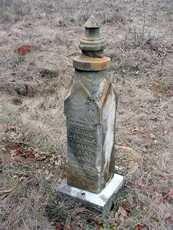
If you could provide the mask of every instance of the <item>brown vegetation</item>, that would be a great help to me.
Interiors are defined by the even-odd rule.
[[[88,229],[154,229],[159,230],[173,229],[173,102],[173,0],[153,0],[149,1],[131,0],[124,1],[116,0],[94,1],[65,0],[61,1],[49,0],[32,0],[28,1],[20,0],[0,0],[0,224],[0,229],[4,230],[19,229]],[[112,63],[110,74],[115,89],[119,95],[119,103],[117,123],[116,144],[116,170],[126,175],[127,181],[125,187],[118,197],[114,207],[109,216],[105,218],[69,200],[64,202],[56,199],[54,190],[64,177],[64,173],[66,149],[66,138],[65,119],[63,113],[63,102],[69,88],[73,74],[71,57],[79,53],[78,45],[79,39],[83,32],[82,25],[91,14],[95,14],[102,25],[102,30],[107,40],[107,55],[111,57]]]

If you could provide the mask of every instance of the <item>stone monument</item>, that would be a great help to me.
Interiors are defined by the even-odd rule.
[[[67,168],[66,173],[67,177],[67,181],[58,187],[57,191],[62,194],[67,195],[80,201],[92,207],[101,211],[110,209],[113,200],[116,194],[123,184],[123,176],[114,173],[115,163],[113,149],[114,144],[117,98],[110,81],[107,70],[110,64],[110,58],[103,55],[103,51],[105,47],[105,42],[100,33],[100,28],[94,17],[92,15],[85,25],[85,35],[80,41],[80,47],[82,54],[79,56],[74,58],[73,63],[75,71],[73,84],[67,97],[64,103],[64,112],[66,117],[67,131],[67,152]]]

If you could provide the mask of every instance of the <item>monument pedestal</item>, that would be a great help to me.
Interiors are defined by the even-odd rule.
[[[122,187],[124,183],[124,177],[120,175],[116,174],[114,174],[114,175],[110,181],[108,182],[107,183],[105,187],[102,191],[98,193],[94,193],[74,187],[73,187],[69,185],[65,182],[59,186],[58,185],[57,192],[59,194],[61,194],[66,195],[80,202],[86,206],[101,212],[106,212],[110,210],[113,204],[113,202],[116,198],[116,196],[118,192]]]

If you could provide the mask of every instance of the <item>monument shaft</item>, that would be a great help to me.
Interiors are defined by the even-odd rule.
[[[104,48],[104,40],[100,35],[100,29],[94,18],[90,18],[85,25],[85,37],[80,42],[80,47],[82,51],[82,55],[78,57],[74,58],[75,78],[70,94],[65,101],[65,113],[67,120],[68,157],[67,183],[72,186],[87,190],[87,191],[99,193],[103,189],[106,183],[113,175],[113,156],[114,132],[115,119],[116,99],[112,86],[108,78],[106,70],[110,63],[110,58],[100,55]]]
[[[105,47],[105,41],[100,35],[100,29],[94,17],[92,17],[85,23],[85,35],[80,41],[80,48],[83,53],[79,56],[74,58],[73,63],[75,70],[73,84],[67,97],[64,103],[64,112],[66,117],[67,131],[67,152],[67,184],[63,186],[59,189],[60,192],[85,201],[92,204],[94,198],[96,199],[95,204],[98,208],[100,206],[103,208],[108,202],[115,192],[122,186],[123,180],[121,176],[114,174],[114,163],[115,163],[113,150],[114,144],[115,123],[117,103],[117,98],[109,78],[107,70],[110,64],[110,58],[103,55],[103,51]]]

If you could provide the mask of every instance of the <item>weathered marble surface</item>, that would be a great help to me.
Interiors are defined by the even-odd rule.
[[[113,145],[114,144],[115,116],[117,100],[110,81],[106,77],[106,73],[104,71],[97,73],[91,73],[77,72],[75,73],[76,77],[69,94],[64,103],[65,112],[67,123],[68,154],[67,179],[67,184],[79,188],[92,192],[99,193],[104,188],[107,181],[112,177],[114,168]]]

